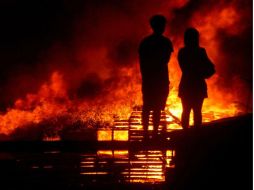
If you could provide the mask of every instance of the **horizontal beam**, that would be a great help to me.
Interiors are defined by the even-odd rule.
[[[156,141],[145,142],[111,141],[98,141],[100,142],[92,141],[55,141],[51,142],[45,141],[10,141],[8,142],[0,142],[0,152],[31,152],[52,151],[56,151],[56,150],[64,152],[79,152],[91,150],[146,150],[153,149],[160,150],[171,149],[172,147],[171,143],[163,141],[155,142]]]

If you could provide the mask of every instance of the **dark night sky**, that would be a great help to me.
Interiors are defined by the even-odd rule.
[[[36,92],[42,82],[46,80],[54,69],[58,68],[64,68],[67,70],[72,67],[86,68],[86,63],[82,66],[80,53],[83,49],[85,55],[86,50],[107,47],[109,60],[115,64],[110,63],[107,67],[131,67],[133,62],[137,58],[136,49],[141,37],[147,33],[147,23],[148,17],[155,13],[161,12],[171,16],[169,24],[170,33],[173,37],[183,31],[191,19],[194,13],[198,12],[207,11],[212,7],[216,6],[218,1],[210,0],[191,0],[183,6],[165,1],[161,0],[157,1],[153,0],[147,1],[143,0],[133,1],[124,0],[124,1],[111,0],[107,1],[99,0],[38,0],[34,1],[22,0],[2,0],[0,4],[0,90],[1,94],[0,99],[0,105],[3,110],[14,102],[17,97],[22,97],[28,92]],[[220,47],[219,51],[226,57],[221,67],[226,71],[224,83],[229,83],[234,75],[238,75],[248,81],[250,89],[252,86],[252,22],[252,0],[243,1],[239,0],[223,0],[224,4],[226,5],[231,3],[238,7],[239,14],[244,11],[248,13],[243,18],[247,24],[243,31],[237,35],[230,35],[222,29],[217,31],[217,35],[220,42]],[[168,4],[169,8],[165,7],[164,4]],[[230,61],[230,67],[226,64]],[[72,62],[66,65],[66,62]]]
[[[38,53],[49,48],[54,41],[59,41],[66,42],[70,36],[73,21],[79,12],[81,11],[78,2],[71,6],[59,0],[53,1],[48,0],[36,1],[1,1],[0,8],[0,19],[1,27],[0,36],[1,58],[8,63],[3,63],[3,70],[8,71],[11,65],[15,68],[16,66],[24,64],[32,65],[36,64],[36,60]]]
[[[57,41],[64,43],[68,43],[68,41],[71,36],[73,22],[78,15],[82,10],[83,3],[75,0],[75,3],[71,3],[59,0],[45,0],[31,1],[8,0],[0,2],[0,21],[1,25],[0,36],[0,58],[1,62],[0,66],[1,88],[1,100],[12,102],[18,96],[16,92],[20,92],[21,96],[26,93],[27,89],[36,90],[38,85],[46,78],[45,73],[48,72],[48,67],[45,62],[40,65],[40,56],[45,52]],[[20,82],[21,86],[16,84]]]

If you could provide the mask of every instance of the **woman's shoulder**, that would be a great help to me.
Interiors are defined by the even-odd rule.
[[[198,50],[199,48],[199,52],[204,53],[206,53],[206,51],[204,47],[199,47]]]
[[[183,47],[179,49],[178,54],[191,54],[189,53],[194,54],[198,54],[196,53],[201,54],[206,54],[206,52],[205,48],[201,47],[195,48]]]
[[[186,51],[186,47],[181,47],[178,51],[178,53],[182,53]]]

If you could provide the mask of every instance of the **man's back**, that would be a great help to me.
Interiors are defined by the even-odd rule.
[[[169,84],[168,73],[168,63],[170,56],[170,55],[173,50],[172,44],[170,40],[164,36],[160,35],[153,34],[143,39],[140,45],[139,50],[140,62],[140,66],[142,77],[142,81],[144,85],[159,84],[163,84],[167,85]]]

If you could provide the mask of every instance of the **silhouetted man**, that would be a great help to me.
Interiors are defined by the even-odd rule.
[[[200,127],[202,123],[202,107],[204,99],[208,97],[207,92],[207,86],[205,80],[210,77],[215,73],[214,65],[213,64],[208,57],[205,49],[199,46],[199,32],[194,28],[189,28],[185,31],[184,38],[184,47],[179,50],[178,56],[178,60],[180,67],[182,71],[182,75],[181,80],[179,86],[179,92],[178,96],[181,98],[183,111],[181,120],[183,129],[189,128],[189,118],[191,109],[193,109],[194,117],[194,127]]]
[[[169,90],[168,65],[171,53],[173,52],[172,42],[162,34],[165,32],[166,18],[161,15],[154,15],[150,20],[150,25],[154,33],[143,39],[140,45],[139,50],[140,63],[140,67],[142,78],[143,109],[142,112],[142,122],[145,133],[145,139],[149,138],[148,137],[148,133],[149,117],[150,111],[153,111],[153,116],[154,138],[157,134],[160,121],[161,110],[164,110]]]

